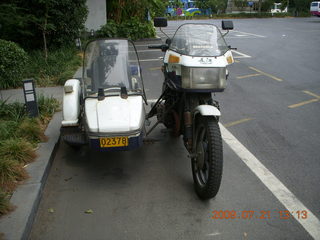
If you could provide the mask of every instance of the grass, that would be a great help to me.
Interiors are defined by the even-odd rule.
[[[29,52],[29,56],[28,67],[24,74],[25,78],[33,78],[36,80],[37,86],[43,87],[59,85],[63,85],[66,80],[72,78],[75,72],[81,65],[81,58],[78,54],[78,52],[75,47],[65,47],[55,50],[50,51],[46,62],[43,51],[37,50]]]
[[[0,215],[6,214],[7,213],[12,210],[12,206],[10,204],[8,195],[1,189],[0,190]],[[4,239],[3,233],[2,235],[0,232],[0,239]]]
[[[9,197],[12,193],[19,182],[27,178],[27,174],[24,168],[25,164],[33,161],[36,157],[35,148],[39,142],[46,141],[47,139],[44,133],[46,127],[54,113],[59,107],[59,102],[53,98],[47,98],[43,96],[39,96],[38,100],[39,112],[40,114],[38,118],[28,118],[24,105],[20,103],[14,103],[8,104],[4,101],[0,101],[0,216],[9,212],[12,208],[9,203]]]
[[[0,145],[0,158],[3,159],[11,159],[19,163],[26,164],[32,161],[35,157],[34,146],[33,148],[32,142],[28,141],[28,139],[18,138],[8,138],[10,139],[3,140]]]

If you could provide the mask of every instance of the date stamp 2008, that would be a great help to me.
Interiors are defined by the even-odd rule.
[[[231,210],[215,210],[211,212],[210,218],[213,219],[268,219],[275,218],[287,220],[290,219],[307,219],[308,217],[308,213],[306,210],[302,210],[294,211],[291,212],[287,210],[272,210],[274,211],[268,210],[258,210],[260,211],[252,210],[245,210],[241,211]]]

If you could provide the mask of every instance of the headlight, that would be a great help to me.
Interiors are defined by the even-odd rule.
[[[214,90],[221,91],[226,87],[226,69],[225,67],[221,68],[191,68],[183,66],[182,67],[182,88],[193,89],[210,89]]]

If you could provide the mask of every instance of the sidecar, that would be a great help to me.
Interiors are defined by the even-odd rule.
[[[129,150],[137,148],[143,144],[145,113],[144,104],[146,100],[145,94],[138,56],[134,44],[130,41],[126,39],[100,39],[89,42],[85,49],[83,67],[83,75],[81,79],[73,79],[67,80],[64,86],[63,105],[63,117],[61,129],[61,138],[68,144],[72,146],[79,146],[87,144],[92,148],[102,151],[106,151]]]

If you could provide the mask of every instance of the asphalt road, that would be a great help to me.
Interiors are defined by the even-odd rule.
[[[312,239],[311,233],[316,234],[320,231],[312,229],[319,224],[320,212],[319,191],[320,173],[320,106],[319,59],[320,18],[288,18],[284,19],[264,19],[234,20],[235,30],[227,35],[226,41],[239,50],[233,53],[237,62],[229,68],[230,76],[227,90],[214,96],[220,102],[222,110],[221,124],[240,141],[232,145],[229,138],[225,138],[224,147],[224,170],[221,188],[216,198],[206,202],[199,201],[193,190],[190,161],[180,139],[172,139],[162,126],[151,135],[159,141],[148,144],[133,152],[103,153],[92,152],[86,147],[77,152],[62,143],[53,162],[38,213],[29,239]],[[160,69],[162,53],[148,50],[146,45],[155,43],[138,42],[137,46],[142,63],[146,92],[149,100],[157,98],[161,90],[162,78]],[[252,157],[243,154],[243,149],[232,151],[241,145],[254,155],[255,159],[266,167],[261,174],[273,174],[274,178],[259,178],[259,169],[250,165]],[[165,30],[170,37],[176,28],[184,22],[169,22],[169,26]],[[305,209],[296,209],[290,218],[285,214],[295,206],[303,206]],[[236,219],[225,219],[231,213],[236,215]],[[281,183],[292,195],[288,194],[281,185],[276,183]],[[320,235],[313,235],[314,239],[320,239]],[[209,21],[220,25],[219,20]],[[270,184],[270,179],[279,180]]]

